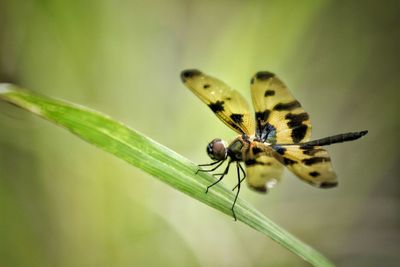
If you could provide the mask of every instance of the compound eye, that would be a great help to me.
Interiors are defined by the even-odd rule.
[[[212,140],[208,145],[207,148],[207,153],[211,159],[220,161],[226,159],[227,155],[227,148],[226,143],[222,140],[217,138],[217,139]]]

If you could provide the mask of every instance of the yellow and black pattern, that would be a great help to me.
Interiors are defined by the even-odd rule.
[[[245,163],[247,174],[247,183],[249,187],[259,192],[265,193],[269,189],[275,186],[279,182],[284,168],[282,164],[272,155],[277,153],[270,148],[270,147],[258,142],[251,142],[248,149],[244,153],[243,158]]]
[[[276,146],[272,148],[279,154],[274,154],[278,160],[297,176],[302,180],[314,186],[322,188],[330,188],[334,187],[338,184],[336,175],[332,168],[330,156],[326,150],[318,146],[310,147],[312,146],[292,145],[285,145],[283,146]]]
[[[224,158],[209,165],[219,164],[229,158],[228,166],[219,180],[211,185],[212,186],[219,182],[227,172],[232,162],[237,162],[238,177],[239,181],[237,188],[239,193],[241,181],[239,171],[243,170],[238,162],[244,161],[246,168],[247,176],[245,176],[249,187],[261,193],[266,192],[278,183],[285,166],[298,177],[309,184],[321,188],[333,188],[338,184],[336,175],[332,168],[330,156],[322,146],[343,142],[355,140],[367,134],[368,131],[352,132],[331,136],[316,140],[309,141],[311,134],[311,124],[309,116],[283,83],[275,74],[265,71],[256,73],[251,80],[251,92],[252,100],[255,111],[255,118],[251,115],[247,102],[237,91],[233,90],[220,80],[204,74],[197,70],[186,70],[181,73],[181,78],[185,85],[194,93],[227,125],[241,135],[236,138],[223,152]]]
[[[237,91],[232,89],[227,85],[221,81],[213,77],[207,75],[197,70],[186,70],[181,73],[181,78],[184,84],[205,103],[209,106],[212,111],[228,126],[239,134],[245,134],[249,136],[254,135],[255,131],[254,119],[251,113],[248,105],[246,101]]]
[[[293,97],[283,82],[272,73],[264,71],[255,74],[251,81],[251,92],[253,104],[255,109],[256,133],[256,137],[263,141],[274,144],[284,144],[305,142],[308,141],[311,135],[311,123],[308,115],[297,100]]]

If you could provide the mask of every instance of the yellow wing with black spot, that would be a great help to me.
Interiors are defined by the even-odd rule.
[[[311,123],[308,115],[297,100],[292,95],[283,82],[272,73],[264,71],[256,73],[251,80],[251,92],[253,104],[256,112],[255,116],[256,126],[256,136],[262,140],[271,143],[283,144],[304,142],[308,141],[311,135]]]
[[[247,175],[246,180],[249,187],[259,192],[265,193],[269,189],[275,186],[280,180],[283,170],[283,165],[272,155],[278,153],[270,149],[272,148],[264,144],[256,142],[251,142],[248,150],[244,156],[244,160],[246,168]]]
[[[336,175],[332,168],[330,156],[326,150],[318,146],[309,147],[300,145],[286,145],[282,146],[275,146],[274,148],[280,156],[276,156],[277,154],[274,154],[279,161],[283,164],[291,171],[302,180],[314,186],[322,188],[331,188],[337,186],[338,183]]]
[[[215,114],[219,118],[228,126],[235,131],[240,134],[254,135],[255,131],[255,126],[254,119],[250,112],[249,107],[245,99],[237,92],[221,81],[217,79],[202,73],[198,70],[186,70],[181,73],[181,78],[184,84],[197,96],[205,103],[206,103]]]

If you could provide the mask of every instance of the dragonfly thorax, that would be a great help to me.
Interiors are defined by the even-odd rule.
[[[233,141],[231,143],[228,147],[228,155],[231,159],[233,161],[243,161],[243,151],[247,150],[249,145],[251,141],[251,138],[245,135],[243,135],[238,137]]]

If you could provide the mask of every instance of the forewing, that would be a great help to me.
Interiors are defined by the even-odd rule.
[[[332,167],[330,156],[326,150],[318,146],[312,147],[306,147],[298,145],[288,145],[286,146],[277,146],[275,148],[279,155],[277,158],[291,171],[302,180],[314,186],[322,188],[331,188],[337,186],[337,177]]]
[[[280,180],[283,170],[283,165],[272,156],[272,153],[277,153],[263,144],[254,142],[250,144],[250,148],[244,156],[245,163],[247,175],[246,179],[249,187],[259,192],[267,192],[267,190],[275,186]]]
[[[258,72],[251,80],[251,92],[253,104],[256,112],[255,116],[256,124],[256,136],[262,140],[271,143],[283,144],[304,142],[308,141],[311,135],[311,123],[308,115],[302,107],[300,103],[296,100],[282,81],[272,73],[268,72]]]
[[[227,125],[235,131],[240,134],[254,135],[255,130],[254,119],[250,112],[249,106],[244,98],[236,91],[231,88],[221,81],[205,74],[197,70],[186,70],[181,73],[181,78],[184,84],[205,103],[206,103],[215,114],[219,118]]]

